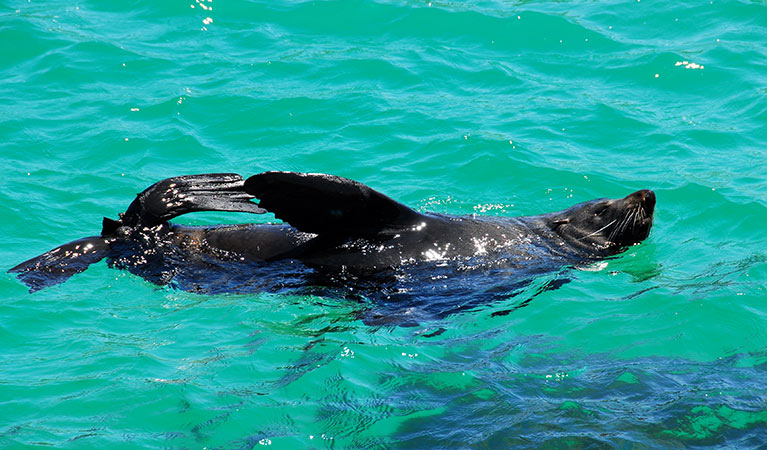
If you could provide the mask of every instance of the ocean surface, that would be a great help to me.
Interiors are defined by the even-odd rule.
[[[767,441],[767,4],[763,1],[318,1],[130,0],[125,2],[6,0],[0,1],[0,262],[0,448],[9,449],[56,448],[77,449],[396,449],[765,448]],[[63,284],[32,294],[5,270],[22,261],[71,240],[100,233],[102,216],[116,218],[140,190],[165,177],[195,173],[236,172],[246,176],[268,170],[324,172],[359,180],[419,210],[453,214],[526,215],[554,211],[596,197],[621,197],[640,188],[654,189],[658,200],[651,238],[611,261],[543,277],[514,295],[473,305],[459,312],[412,323],[371,323],[361,318],[372,303],[365,298],[285,292],[203,295],[157,285],[101,262]],[[199,213],[175,219],[187,225],[269,220],[243,214]],[[419,305],[389,305],[387,311],[403,315]],[[555,277],[568,278],[558,289],[540,289]]]

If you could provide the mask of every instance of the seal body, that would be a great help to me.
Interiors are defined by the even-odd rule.
[[[305,282],[322,284],[344,273],[358,281],[366,277],[384,280],[396,288],[397,281],[419,272],[425,279],[456,280],[461,272],[488,273],[502,269],[507,276],[518,273],[527,275],[612,256],[648,237],[655,205],[655,194],[648,190],[637,191],[621,199],[597,199],[557,212],[527,217],[494,217],[460,216],[418,212],[358,182],[330,175],[267,171],[244,180],[237,174],[211,174],[176,177],[159,182],[140,193],[118,220],[104,219],[101,234],[71,242],[9,269],[33,291],[62,282],[104,257],[114,267],[126,269],[158,284],[169,284],[205,292],[236,291],[277,287]],[[196,227],[171,224],[171,219],[184,213],[209,210],[246,212],[260,214],[268,211],[284,221],[280,224],[249,224]],[[351,278],[340,277],[342,285]]]

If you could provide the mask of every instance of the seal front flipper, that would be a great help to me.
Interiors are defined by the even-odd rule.
[[[244,191],[244,182],[241,175],[230,173],[190,175],[170,178],[157,182],[137,195],[120,220],[121,225],[132,227],[139,226],[150,227],[167,221],[173,218],[191,212],[212,211],[244,212],[262,214],[266,212],[250,200],[253,196]]]
[[[63,245],[24,262],[8,270],[8,272],[16,274],[17,278],[29,288],[31,293],[47,287],[62,283],[72,276],[85,270],[91,264],[98,262],[107,255],[111,239],[98,236],[93,236],[76,240]]]
[[[395,231],[407,228],[417,222],[421,216],[418,212],[356,181],[332,175],[274,171],[253,175],[245,181],[245,191],[259,200],[259,206],[275,214],[276,217],[288,223],[299,230],[316,234],[355,237],[366,237],[376,235],[384,231]]]

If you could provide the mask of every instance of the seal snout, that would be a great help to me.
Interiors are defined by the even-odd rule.
[[[652,216],[656,202],[656,197],[654,191],[647,189],[640,190],[630,194],[627,198],[631,203],[636,202],[636,204],[640,205],[645,212],[648,216]]]
[[[655,193],[651,190],[645,190],[638,191],[641,193],[642,205],[644,209],[648,215],[653,215],[654,209],[656,202],[656,198]]]

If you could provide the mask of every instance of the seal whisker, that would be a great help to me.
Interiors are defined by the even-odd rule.
[[[608,241],[616,244],[615,237],[620,236],[626,234],[629,230],[631,235],[634,235],[639,228],[641,228],[641,221],[646,217],[646,213],[640,204],[628,212],[617,226],[613,230],[608,238]]]
[[[638,208],[634,209],[631,215],[632,219],[631,220],[631,229],[632,233],[635,229],[636,231],[637,218],[638,218],[641,207],[636,207]]]
[[[625,231],[632,230],[634,229],[634,221],[636,218],[636,210],[632,210],[629,214],[628,216],[628,220],[626,222],[626,226]]]
[[[627,212],[619,224],[615,228],[607,240],[614,243],[617,236],[624,234],[627,230],[630,224],[635,218],[637,213],[637,209],[634,209]],[[633,224],[632,227],[633,230]]]
[[[634,216],[632,223],[632,231],[635,231],[637,228],[637,223],[640,218],[641,212],[641,207],[638,207]]]
[[[620,233],[621,233],[628,219],[629,215],[630,214],[626,214],[611,232],[607,238],[608,242],[614,242],[614,238]]]
[[[591,236],[595,235],[599,233],[610,226],[617,221],[615,220],[612,221],[603,227],[587,235],[583,236],[580,238],[577,239],[580,240],[581,240]]]

